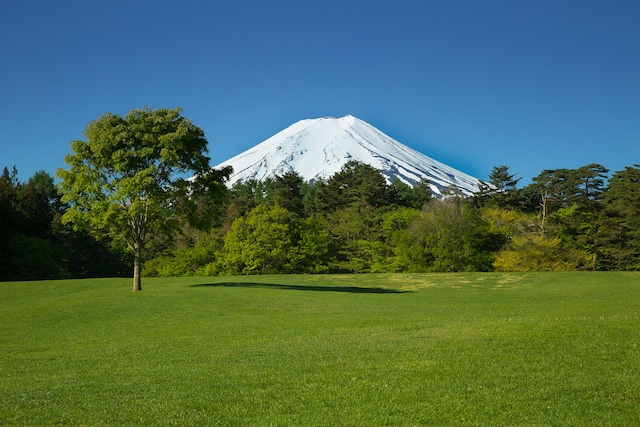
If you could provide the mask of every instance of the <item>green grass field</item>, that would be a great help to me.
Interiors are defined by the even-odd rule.
[[[125,425],[348,426],[473,425],[640,426],[640,273],[566,273],[498,274],[457,274],[272,276],[217,278],[146,279],[141,293],[131,293],[129,279],[0,283],[0,425]]]

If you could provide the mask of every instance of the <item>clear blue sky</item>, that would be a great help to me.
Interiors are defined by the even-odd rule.
[[[42,168],[53,175],[62,166],[71,140],[83,138],[84,126],[107,111],[123,115],[135,108],[183,107],[183,114],[206,132],[212,165],[237,155],[299,119],[354,114],[407,145],[483,180],[495,165],[506,165],[525,183],[545,169],[572,168],[598,162],[615,172],[640,161],[640,0],[504,0],[288,1],[280,0],[136,1],[2,0],[0,6],[0,167],[16,165],[23,181]]]

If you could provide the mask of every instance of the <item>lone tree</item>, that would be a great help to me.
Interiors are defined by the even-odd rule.
[[[86,141],[77,140],[71,142],[72,153],[64,157],[69,169],[58,169],[57,174],[63,202],[69,206],[62,218],[63,222],[72,224],[76,228],[86,228],[124,242],[134,254],[133,291],[141,290],[141,268],[143,247],[147,236],[159,231],[171,233],[177,231],[184,219],[194,223],[198,213],[202,214],[215,205],[224,190],[224,183],[232,169],[212,170],[209,165],[207,142],[201,129],[182,116],[180,108],[154,110],[144,108],[131,111],[124,117],[108,113],[88,124],[84,133]],[[196,178],[186,179],[190,174]]]

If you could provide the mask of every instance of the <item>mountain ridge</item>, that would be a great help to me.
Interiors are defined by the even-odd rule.
[[[251,179],[261,180],[291,171],[297,172],[307,181],[327,179],[341,170],[343,165],[353,159],[369,165],[380,171],[390,183],[395,177],[412,186],[423,179],[427,179],[432,191],[436,197],[442,197],[443,189],[454,186],[467,197],[477,191],[479,180],[474,177],[436,160],[394,139],[368,123],[351,115],[339,117],[326,117],[300,120],[249,149],[219,164],[215,168],[232,166],[234,171],[229,180],[229,185]]]

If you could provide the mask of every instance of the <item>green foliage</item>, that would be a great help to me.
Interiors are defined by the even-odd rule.
[[[433,201],[425,205],[422,211],[412,208],[398,208],[387,211],[364,211],[356,206],[334,213],[330,218],[330,232],[335,238],[335,244],[339,249],[336,266],[343,270],[353,272],[397,272],[401,271],[416,272],[443,271],[487,271],[491,269],[492,252],[498,250],[504,239],[501,234],[493,231],[477,212],[464,203]]]
[[[303,192],[304,180],[298,173],[291,171],[281,176],[276,176],[272,186],[273,198],[273,202],[277,205],[287,210],[287,211],[300,217],[304,216],[305,210],[303,200]]]
[[[566,247],[587,252],[591,260],[589,267],[596,271],[599,267],[600,250],[599,243],[599,230],[601,222],[601,201],[604,191],[604,181],[608,170],[601,165],[591,164],[575,170],[570,170],[566,175],[566,181],[564,185],[564,202],[553,212],[549,216],[549,226],[551,231],[562,240]]]
[[[286,271],[290,262],[290,254],[293,249],[293,228],[291,224],[293,217],[286,209],[276,206],[259,205],[244,216],[235,220],[225,238],[222,254],[222,271],[226,274],[266,274]]]
[[[131,256],[120,245],[116,245],[108,239],[96,239],[84,230],[74,230],[69,226],[61,224],[58,217],[54,222],[53,229],[54,236],[52,240],[56,256],[65,272],[69,277],[76,278],[105,277],[125,277],[130,274],[132,262]]]
[[[515,178],[515,174],[510,174],[508,166],[502,165],[494,167],[489,175],[489,182],[480,181],[478,194],[475,195],[476,203],[480,205],[485,205],[496,206],[500,208],[516,208],[519,203],[520,193],[516,187],[521,178]]]
[[[10,173],[7,167],[4,167],[2,175],[0,175],[0,256],[4,261],[0,266],[0,280],[5,280],[11,277],[9,270],[10,263],[6,262],[9,256],[8,251],[8,245],[11,239],[17,234],[20,222],[17,203],[17,190],[18,184],[16,167],[13,168],[13,173]]]
[[[329,271],[329,265],[331,258],[331,241],[326,222],[322,216],[318,215],[313,215],[296,222],[299,228],[296,233],[297,241],[289,263],[291,272],[302,273],[323,273]]]
[[[103,244],[98,244],[91,238],[80,232],[75,232],[60,223],[60,217],[65,209],[55,188],[52,177],[43,171],[38,171],[25,183],[18,181],[16,167],[10,174],[6,166],[0,178],[0,262],[0,280],[18,280],[51,279],[69,277],[118,276],[124,262],[116,251],[112,250]]]
[[[397,195],[398,202],[401,206],[408,207],[412,207],[420,210],[424,205],[433,199],[432,193],[427,180],[423,179],[411,186],[401,181],[397,177],[392,181],[392,185]]]
[[[199,269],[198,272],[206,275],[219,274],[267,274],[277,272],[300,272],[319,273],[327,271],[330,257],[330,240],[325,220],[318,215],[302,218],[278,205],[261,204],[243,216],[236,219],[224,238],[224,246],[216,253],[217,259]]]
[[[608,191],[604,194],[604,202],[603,222],[599,236],[601,249],[603,253],[603,264],[607,269],[640,270],[640,165],[634,165],[616,173],[610,178]]]
[[[63,216],[63,222],[72,224],[77,228],[83,228],[105,233],[111,238],[123,241],[134,254],[134,290],[141,289],[139,275],[143,247],[148,235],[159,231],[170,233],[177,231],[181,222],[181,215],[195,213],[199,198],[187,196],[205,193],[216,196],[230,170],[211,173],[207,153],[207,143],[202,130],[183,117],[179,108],[172,110],[165,109],[151,110],[146,108],[132,111],[123,117],[108,113],[88,125],[85,131],[86,141],[77,140],[71,143],[72,152],[64,159],[70,169],[60,169],[58,173],[63,202],[69,205]],[[193,183],[182,177],[188,173],[197,176]]]
[[[65,159],[70,169],[59,169],[58,174],[64,202],[70,205],[63,219],[76,225],[105,231],[117,238],[121,238],[133,249],[136,244],[144,240],[149,229],[157,229],[162,222],[175,226],[174,217],[171,207],[179,193],[184,193],[186,184],[183,178],[173,178],[174,174],[187,172],[206,173],[209,160],[202,154],[207,150],[203,132],[180,116],[180,110],[155,110],[144,109],[131,111],[124,118],[108,113],[88,125],[85,132],[87,141],[75,141],[71,143],[72,152]]]
[[[22,231],[30,236],[42,238],[50,237],[51,233],[51,225],[54,218],[60,211],[60,201],[59,196],[55,188],[53,179],[50,175],[43,171],[38,171],[29,179],[27,183],[19,186],[18,197],[18,202],[23,223]]]
[[[397,180],[390,185],[379,172],[366,165],[351,161],[337,175],[308,184],[294,171],[262,181],[237,182],[228,192],[223,185],[229,170],[212,171],[193,182],[177,180],[160,193],[168,198],[153,201],[146,196],[107,209],[102,202],[91,205],[97,212],[92,225],[87,222],[91,215],[79,215],[80,223],[64,224],[59,219],[79,214],[78,202],[61,203],[51,177],[40,171],[26,183],[17,182],[17,171],[5,168],[0,178],[0,254],[6,262],[0,265],[0,281],[40,272],[46,277],[90,277],[100,275],[121,276],[132,263],[122,252],[123,240],[112,232],[113,238],[97,242],[86,233],[99,234],[98,225],[108,220],[109,212],[127,212],[130,206],[145,207],[145,214],[162,226],[146,234],[153,237],[142,242],[151,256],[142,273],[149,276],[347,272],[360,273],[385,272],[520,271],[547,270],[640,270],[640,215],[637,165],[615,173],[607,183],[607,169],[597,163],[574,169],[544,170],[527,188],[516,188],[519,179],[504,166],[495,167],[474,198],[464,198],[454,189],[442,200],[432,199],[429,182],[423,181],[412,187]],[[49,244],[57,267],[41,270],[27,265],[47,266]],[[105,200],[122,192],[112,185],[112,191],[97,197]],[[34,247],[34,260],[28,260],[26,247]],[[123,150],[115,158],[127,159]],[[123,183],[136,175],[123,175]],[[25,248],[18,248],[14,242],[24,242]],[[83,221],[91,227],[80,230]],[[128,165],[141,163],[130,159]],[[127,134],[124,125],[120,137]],[[136,224],[135,214],[129,224]],[[136,186],[122,184],[130,190]],[[110,116],[108,120],[124,120]]]
[[[22,234],[18,234],[10,239],[8,246],[5,260],[8,260],[7,267],[6,276],[12,278],[20,278],[20,280],[53,279],[59,279],[66,276],[55,256],[53,245],[50,240],[34,237],[28,237]]]
[[[394,187],[387,184],[384,177],[379,171],[368,165],[355,161],[349,161],[343,166],[342,170],[328,179],[326,183],[320,183],[317,194],[317,205],[324,212],[334,212],[352,205],[357,205],[365,207],[379,208],[396,204],[399,199]]]
[[[588,261],[588,254],[584,251],[564,247],[559,237],[550,238],[540,233],[532,233],[522,236],[515,236],[507,248],[498,253],[493,264],[496,271],[521,272],[546,271],[569,271],[582,269]]]
[[[331,266],[333,271],[351,272],[355,273],[370,272],[371,267],[376,260],[375,243],[380,239],[378,224],[380,220],[380,211],[368,205],[363,205],[355,203],[330,213],[327,217],[327,227],[332,240],[332,246],[335,251]]]
[[[197,274],[262,274],[266,272],[435,272],[503,270],[514,271],[636,268],[633,254],[639,252],[633,246],[614,241],[615,236],[625,236],[626,241],[636,241],[633,235],[615,228],[620,222],[619,207],[605,197],[610,188],[605,186],[605,168],[595,164],[576,169],[545,170],[527,189],[520,190],[515,187],[518,181],[504,166],[495,168],[491,176],[493,193],[466,199],[454,194],[442,200],[419,199],[418,190],[396,181],[392,186],[385,184],[381,174],[353,161],[330,180],[304,184],[296,174],[275,178],[263,183],[236,184],[228,205],[226,224],[214,232],[221,236],[228,235],[233,225],[246,228],[248,213],[260,206],[279,207],[288,206],[286,220],[264,217],[249,227],[264,231],[252,231],[244,235],[234,228],[228,241],[210,263],[196,268]],[[311,231],[303,225],[311,211],[322,230],[314,226]],[[540,203],[538,214],[530,206],[534,195]],[[261,241],[258,235],[275,236]],[[604,215],[603,209],[607,202],[611,206]],[[368,197],[370,193],[379,195],[375,200]],[[269,256],[276,257],[279,261],[269,261]]]
[[[479,211],[482,217],[489,225],[491,231],[503,235],[505,239],[509,239],[517,235],[529,233],[536,230],[536,219],[535,215],[525,213],[515,210],[496,207],[484,207]]]
[[[389,258],[388,263],[388,271],[393,272],[416,272],[427,271],[433,260],[429,255],[427,249],[424,245],[421,238],[420,221],[421,214],[420,210],[413,208],[399,208],[385,214],[382,219],[381,228],[387,246],[392,249],[392,254]]]
[[[588,263],[589,255],[587,251],[578,249],[567,242],[563,242],[561,238],[546,235],[537,229],[535,218],[530,214],[496,208],[483,208],[482,215],[491,224],[491,228],[505,237],[507,244],[494,255],[493,267],[497,271],[523,272],[538,271],[569,271],[583,269]],[[575,210],[575,205],[573,208],[560,209],[552,215],[571,215]]]
[[[235,182],[231,190],[231,201],[229,204],[227,215],[231,221],[240,216],[242,216],[247,212],[262,203],[267,203],[270,199],[271,187],[274,180],[268,179],[261,181],[253,179],[246,182]]]
[[[169,277],[190,276],[199,275],[204,272],[203,268],[209,264],[214,263],[222,246],[222,242],[210,234],[202,238],[192,247],[186,247],[173,251],[170,255],[157,257],[146,262],[143,267],[142,275],[152,277]],[[209,274],[203,275],[212,275],[210,271]]]
[[[425,246],[430,249],[433,259],[433,264],[429,270],[437,272],[466,271],[491,271],[492,253],[500,248],[504,241],[503,236],[499,233],[493,232],[490,227],[477,210],[470,208],[468,204],[442,202],[438,204],[433,204],[424,213]]]
[[[51,177],[45,171],[39,171],[25,183],[19,182],[15,166],[10,174],[6,166],[0,178],[0,245],[5,246],[13,235],[25,235],[30,237],[45,238],[51,237],[51,225],[54,217],[60,210],[59,198]]]

